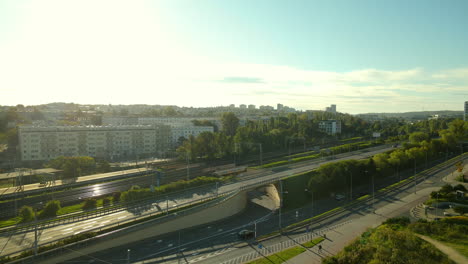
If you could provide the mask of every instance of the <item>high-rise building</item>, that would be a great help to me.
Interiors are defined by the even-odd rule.
[[[281,111],[283,109],[283,105],[278,103],[277,106],[277,111]]]
[[[248,107],[248,109],[255,109],[255,105],[251,104],[249,104]]]
[[[329,107],[326,107],[325,110],[327,112],[336,113],[336,106],[337,105],[333,104]]]
[[[320,130],[330,135],[333,135],[341,133],[341,121],[339,120],[323,120],[325,121],[320,121],[318,125]]]

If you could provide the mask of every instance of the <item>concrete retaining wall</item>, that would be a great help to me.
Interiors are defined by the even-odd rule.
[[[225,201],[208,208],[195,212],[192,214],[176,218],[171,221],[151,226],[146,224],[131,228],[127,231],[117,233],[112,235],[108,238],[93,245],[83,248],[79,250],[81,254],[73,253],[64,253],[57,257],[39,262],[37,263],[62,263],[85,254],[91,254],[96,252],[123,245],[149,238],[196,226],[205,224],[223,219],[234,215],[244,210],[247,204],[247,193],[244,190],[235,196]]]
[[[278,190],[275,184],[269,184],[269,185],[262,187],[261,190],[267,193],[267,194],[274,202],[276,210],[280,205],[280,198]]]

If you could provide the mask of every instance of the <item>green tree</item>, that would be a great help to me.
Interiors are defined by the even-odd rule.
[[[57,216],[57,212],[61,209],[60,202],[59,200],[52,200],[48,202],[47,203],[43,210],[40,212],[39,217],[41,219],[56,217]]]
[[[93,198],[88,198],[90,199],[86,199],[82,207],[83,210],[89,210],[96,209],[97,207],[97,199]]]
[[[231,112],[226,112],[228,113],[223,113],[221,119],[223,131],[229,136],[234,136],[239,125],[239,120],[235,114]]]
[[[30,206],[22,206],[20,210],[19,215],[21,218],[21,222],[28,222],[34,220],[34,212],[32,207]]]
[[[427,133],[421,132],[413,132],[415,133],[411,133],[409,137],[410,142],[414,144],[418,144],[422,142],[423,141],[428,141],[429,139],[429,135]]]

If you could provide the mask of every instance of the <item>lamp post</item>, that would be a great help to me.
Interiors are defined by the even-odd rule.
[[[415,182],[414,187],[414,191],[415,195],[417,191],[416,186],[417,188],[417,181],[416,166],[416,157],[414,157],[414,184]]]
[[[130,264],[130,251],[132,250],[128,249],[127,250],[127,264]]]
[[[35,223],[34,236],[35,237],[34,242],[34,256],[37,256],[38,250],[38,234],[37,217],[37,209],[34,209],[34,219]]]
[[[187,172],[187,176],[185,177],[187,177],[187,181],[191,180],[190,179],[189,164],[189,154],[190,153],[186,152],[186,160],[187,164],[186,168]]]

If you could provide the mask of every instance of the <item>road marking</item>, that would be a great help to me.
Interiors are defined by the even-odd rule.
[[[168,244],[168,247],[172,247],[174,245],[172,244]]]
[[[126,216],[122,216],[120,217],[116,218],[118,219],[122,219],[128,217]]]

